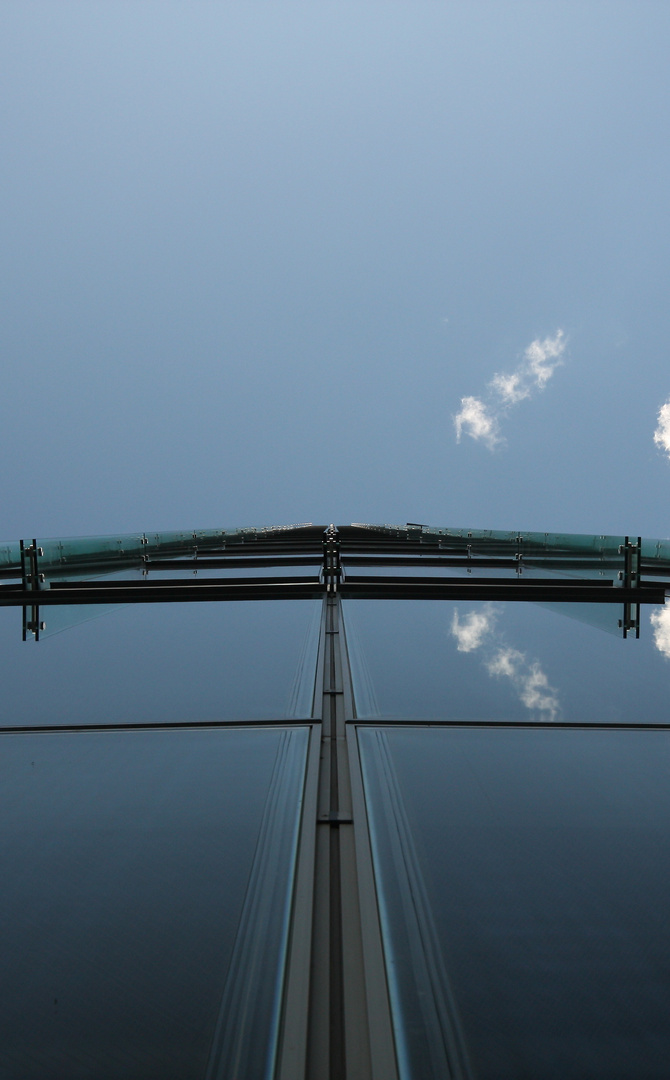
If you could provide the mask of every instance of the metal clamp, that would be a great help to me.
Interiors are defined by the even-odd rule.
[[[624,568],[623,575],[618,574],[624,588],[631,589],[639,588],[640,584],[641,539],[639,536],[634,544],[627,535],[624,544],[619,547],[619,553],[624,555]],[[627,638],[628,634],[634,630],[636,639],[640,637],[640,604],[635,602],[624,602],[623,607],[623,615],[618,624],[623,633],[623,637]]]
[[[45,580],[45,575],[39,572],[38,557],[43,555],[43,548],[37,547],[37,543],[35,539],[30,542],[20,541],[21,570],[23,589],[29,592],[38,592]],[[35,602],[30,607],[30,615],[27,606],[22,606],[22,641],[27,640],[27,633],[33,633],[35,642],[39,640],[40,631],[46,629],[46,623],[40,620],[39,604]]]
[[[324,532],[322,577],[326,587],[326,593],[333,596],[337,594],[339,583],[342,577],[342,569],[340,553],[340,543],[338,529],[334,524],[330,524]]]

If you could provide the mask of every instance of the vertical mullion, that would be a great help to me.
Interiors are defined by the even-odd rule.
[[[316,670],[313,729],[306,788],[293,919],[291,964],[287,980],[282,1041],[276,1080],[398,1080],[372,868],[366,810],[359,777],[351,772],[359,766],[355,749],[354,700],[340,598],[332,591],[324,598]]]
[[[312,942],[309,994],[304,1006],[308,1016],[307,1060],[305,1076],[311,1080],[323,1080],[330,1075],[330,907],[330,839],[329,816],[331,782],[331,717],[330,698],[324,692],[330,681],[329,618],[328,601],[324,597],[321,622],[314,704],[315,715],[319,720],[319,775],[315,823],[315,856],[314,905],[311,924]]]
[[[346,731],[347,773],[350,794],[353,829],[351,858],[355,868],[357,913],[360,941],[362,978],[358,981],[364,989],[370,1066],[368,1074],[372,1080],[398,1080],[398,1071],[378,904],[374,877],[367,811],[362,781],[355,716],[355,697],[348,656],[344,618],[342,613],[340,628],[342,639],[344,701],[348,701]]]

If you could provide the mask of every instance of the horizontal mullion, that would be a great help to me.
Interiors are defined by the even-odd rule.
[[[214,557],[194,557],[181,559],[165,560],[150,559],[141,565],[147,570],[166,571],[185,569],[193,571],[197,570],[235,568],[250,568],[310,565],[320,565],[323,560],[322,554],[310,552],[302,555],[269,555],[240,557],[237,553],[233,556],[218,555]]]
[[[349,555],[346,550],[341,552],[341,558],[344,565],[367,566],[443,566],[473,568],[510,568],[517,569],[520,565],[531,569],[553,569],[562,571],[587,570],[619,570],[623,564],[622,559],[612,560],[562,559],[537,557],[518,559],[514,556],[502,557],[487,557],[481,556],[425,554],[419,552],[409,555],[384,555],[371,553],[366,555]]]
[[[319,584],[318,574],[314,577],[293,577],[285,576],[204,578],[198,579],[192,576],[187,578],[155,579],[144,578],[140,580],[118,579],[97,581],[52,581],[50,588],[56,592],[66,591],[96,589],[113,593],[123,589],[148,590],[161,590],[171,588],[191,587],[195,589],[220,586],[238,586]]]
[[[241,717],[236,719],[226,720],[184,721],[134,721],[111,723],[93,723],[22,726],[0,726],[0,736],[8,734],[23,734],[27,735],[61,733],[119,732],[135,731],[214,730],[229,728],[241,728],[248,729],[272,727],[279,728],[310,727],[321,722],[315,718],[300,718],[273,717],[262,719]]]
[[[564,582],[557,582],[556,578],[541,578],[523,579],[519,577],[511,578],[467,576],[451,577],[446,576],[434,577],[421,576],[347,575],[346,582],[355,584],[410,585],[461,585],[467,588],[479,585],[508,587],[516,587],[520,584],[529,588],[563,588]],[[565,584],[581,588],[588,587],[602,589],[612,589],[613,585],[611,580],[598,578],[574,580]]]
[[[379,717],[370,718],[355,718],[347,721],[348,725],[358,728],[410,727],[415,728],[479,728],[502,729],[526,729],[552,731],[565,729],[574,730],[602,731],[615,730],[638,731],[663,731],[670,732],[670,723],[658,722],[612,721],[551,721],[553,722],[524,720],[458,719],[395,717]]]

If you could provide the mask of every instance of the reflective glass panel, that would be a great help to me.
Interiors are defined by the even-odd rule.
[[[670,879],[670,732],[661,730],[566,729],[557,726],[460,728],[358,728],[359,739],[402,1080],[453,1075],[487,1080],[544,1080],[667,1077],[670,1049],[670,919],[667,902]]]
[[[1,734],[0,739],[0,862],[3,884],[0,894],[0,1075],[7,1080],[129,1080],[242,1076],[262,1080],[272,1076],[308,735],[308,729],[220,729]]]
[[[154,604],[127,605],[40,642],[21,642],[21,614],[18,608],[0,611],[0,639],[3,657],[3,691],[0,709],[0,726],[22,726],[115,723],[139,723],[253,719],[311,715],[320,601],[291,601]],[[45,617],[49,628],[50,612],[45,608]]]
[[[345,617],[358,716],[510,721],[666,722],[670,677],[670,605],[643,607],[640,640],[604,633],[592,625],[593,613],[580,610],[591,605],[566,605],[566,612],[557,612],[536,604],[432,601],[344,601]]]

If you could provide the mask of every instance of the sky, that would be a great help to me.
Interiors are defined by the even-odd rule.
[[[301,522],[420,522],[446,526],[668,535],[670,417],[658,414],[670,398],[666,289],[668,266],[670,7],[658,2],[615,3],[376,3],[42,2],[0,3],[0,140],[3,386],[1,420],[3,539]],[[467,407],[493,424],[486,437],[467,418]],[[531,357],[549,347],[540,378]]]

